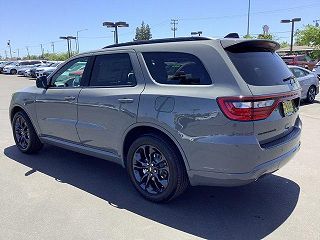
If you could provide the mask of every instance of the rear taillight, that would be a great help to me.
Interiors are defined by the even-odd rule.
[[[247,97],[240,96],[238,97],[221,97],[217,99],[219,106],[222,111],[228,118],[232,120],[243,121],[248,121],[261,120],[265,119],[270,116],[274,109],[278,107],[279,103],[283,100],[287,100],[294,99],[300,96],[298,92],[293,93],[267,96]]]

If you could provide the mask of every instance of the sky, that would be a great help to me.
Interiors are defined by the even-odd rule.
[[[150,25],[153,39],[173,36],[170,24],[170,19],[178,19],[176,37],[189,36],[192,31],[203,31],[203,36],[212,37],[222,37],[231,32],[237,32],[242,36],[246,34],[247,28],[247,22],[248,0],[230,0],[226,1],[204,0],[173,0],[169,1],[165,0],[158,1],[146,0],[121,0],[116,1],[106,0],[49,0],[43,1],[30,0],[26,1],[20,0],[0,0],[0,56],[5,56],[5,50],[9,53],[6,41],[10,40],[14,57],[18,55],[18,48],[20,56],[27,56],[26,46],[28,46],[30,54],[41,55],[41,43],[45,52],[52,52],[52,41],[56,52],[66,52],[67,45],[65,40],[60,40],[59,36],[76,35],[78,30],[88,29],[79,33],[80,52],[97,49],[113,43],[113,34],[110,29],[102,26],[103,21],[125,21],[129,24],[129,28],[119,28],[119,42],[133,41],[136,27],[140,25],[142,21]],[[296,24],[296,28],[301,28],[307,24],[314,24],[314,20],[320,19],[320,0],[312,0],[296,1],[290,0],[251,0],[250,29],[250,35],[256,35],[262,32],[262,25],[268,25],[270,33],[276,35],[278,41],[290,41],[291,24],[280,24],[280,19],[291,19],[295,17],[301,17],[302,21]],[[73,42],[72,48],[75,49],[75,43]]]

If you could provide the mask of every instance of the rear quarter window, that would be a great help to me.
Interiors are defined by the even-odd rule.
[[[187,85],[209,85],[213,83],[209,75],[201,61],[195,56],[191,54],[178,52],[145,52],[141,54],[144,55],[143,56],[150,74],[155,81],[162,84]]]
[[[287,66],[278,54],[274,52],[265,51],[259,52],[231,52],[227,51],[229,57],[241,76],[247,84],[258,86],[262,86],[281,85],[286,84],[283,80],[293,75]]]

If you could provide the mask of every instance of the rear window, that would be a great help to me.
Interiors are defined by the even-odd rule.
[[[153,79],[157,82],[163,84],[190,85],[210,85],[212,82],[209,75],[206,70],[201,61],[195,56],[191,54],[186,53],[172,52],[146,52],[142,53],[147,66],[150,73]]]
[[[235,53],[227,51],[229,57],[246,83],[251,85],[260,86],[281,85],[286,84],[283,80],[293,75],[292,74],[284,62],[277,53],[273,52],[266,51],[260,52],[241,52]]]

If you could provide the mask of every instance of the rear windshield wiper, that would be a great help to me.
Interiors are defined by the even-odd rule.
[[[284,82],[291,80],[295,78],[294,76],[290,76],[288,77],[283,79],[283,83]]]

